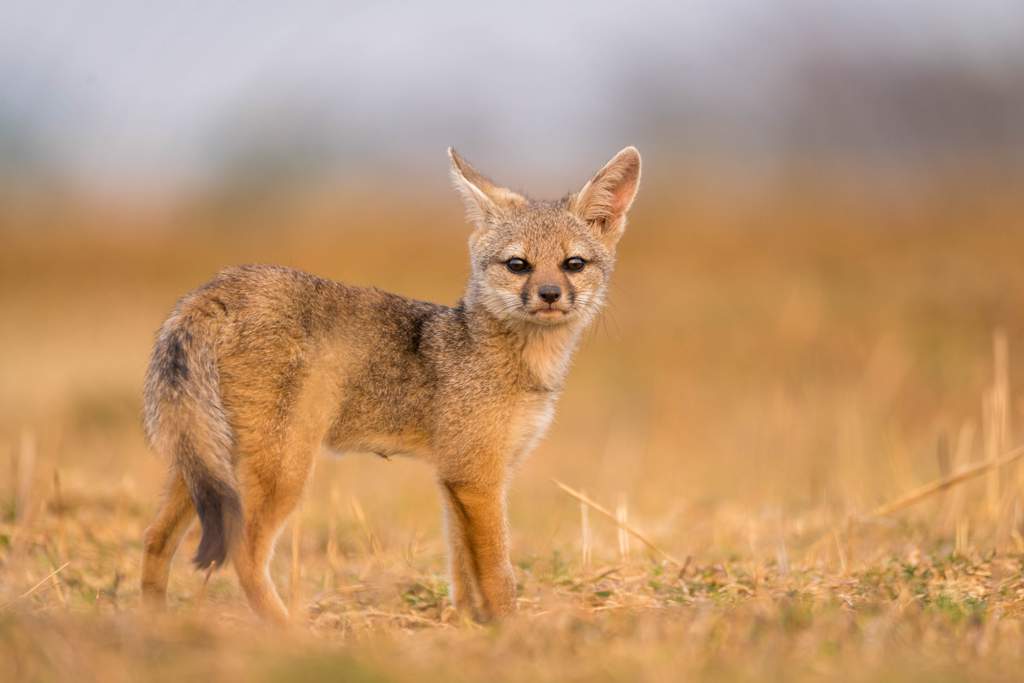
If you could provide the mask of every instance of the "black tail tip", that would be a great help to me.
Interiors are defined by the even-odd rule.
[[[211,571],[220,568],[225,562],[238,534],[241,516],[241,506],[237,495],[215,493],[208,489],[203,505],[197,506],[202,528],[202,536],[193,561],[194,566],[199,570]]]
[[[208,534],[204,527],[203,535],[195,555],[192,561],[196,569],[202,571],[212,571],[220,568],[226,561],[228,549],[222,533]]]

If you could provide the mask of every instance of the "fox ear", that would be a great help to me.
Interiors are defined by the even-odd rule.
[[[478,227],[483,224],[488,217],[510,207],[524,204],[526,200],[523,196],[513,191],[495,184],[476,170],[457,153],[454,148],[449,147],[448,152],[451,163],[451,176],[455,187],[463,197],[468,220]]]
[[[625,229],[626,215],[637,193],[641,170],[641,161],[639,151],[630,145],[619,152],[571,199],[570,208],[578,216],[595,227],[603,240],[611,245],[616,244]]]

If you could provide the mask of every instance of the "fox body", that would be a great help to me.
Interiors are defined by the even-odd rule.
[[[464,298],[454,307],[416,301],[373,289],[350,286],[282,267],[246,266],[228,269],[181,300],[159,331],[145,381],[145,427],[151,446],[171,463],[161,509],[145,533],[142,591],[149,603],[163,605],[172,554],[197,513],[203,533],[194,561],[198,568],[213,569],[230,558],[253,610],[272,621],[286,622],[289,616],[269,577],[268,564],[280,528],[299,500],[319,449],[413,455],[435,466],[445,513],[453,600],[457,608],[484,622],[515,610],[515,582],[509,559],[505,503],[510,472],[547,429],[580,334],[601,308],[612,270],[616,246],[640,180],[640,157],[634,148],[625,148],[576,193],[554,202],[537,202],[490,182],[450,149],[453,181],[463,196],[473,231],[470,238],[471,274]]]

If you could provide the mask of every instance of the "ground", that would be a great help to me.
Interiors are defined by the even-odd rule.
[[[197,540],[194,528],[174,563],[168,613],[154,617],[138,610],[141,533],[153,514],[164,464],[144,448],[139,418],[141,379],[153,333],[177,297],[225,265],[255,261],[283,263],[339,279],[447,302],[458,298],[466,265],[457,205],[409,206],[313,198],[248,210],[236,206],[138,207],[83,205],[72,211],[12,203],[0,215],[0,462],[11,474],[0,478],[0,680],[338,679],[359,681],[452,680],[940,681],[1017,680],[1024,664],[1024,549],[1016,465],[989,472],[886,515],[871,512],[917,487],[1010,451],[1024,411],[1014,391],[1022,385],[1017,353],[1024,339],[1023,233],[1007,228],[1024,217],[1020,193],[955,186],[897,200],[864,202],[841,191],[732,197],[701,189],[642,197],[622,246],[609,310],[582,347],[550,435],[520,470],[510,499],[519,614],[500,624],[476,626],[453,612],[447,594],[440,510],[430,471],[421,463],[356,454],[322,457],[298,517],[279,540],[272,574],[294,612],[294,625],[280,632],[252,619],[230,568],[206,578],[187,564]],[[560,490],[555,479],[624,514],[655,547],[621,537],[614,523]]]

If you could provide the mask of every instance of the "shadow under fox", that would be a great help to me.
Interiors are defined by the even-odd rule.
[[[320,449],[414,455],[435,466],[445,509],[453,600],[458,608],[483,621],[506,614],[515,609],[515,581],[509,558],[505,505],[510,473],[546,430],[580,334],[601,308],[613,266],[616,247],[639,183],[640,155],[632,147],[622,150],[578,192],[554,202],[535,201],[492,183],[450,150],[453,182],[464,198],[473,231],[470,238],[471,275],[463,299],[454,307],[411,300],[375,289],[350,286],[282,267],[246,266],[229,269],[182,299],[159,331],[145,382],[145,429],[153,448],[170,462],[162,506],[146,533],[141,590],[149,603],[163,604],[172,556],[197,512],[203,536],[194,560],[198,568],[216,568],[230,558],[253,610],[282,624],[289,616],[268,575],[269,559],[282,524],[297,504]]]

